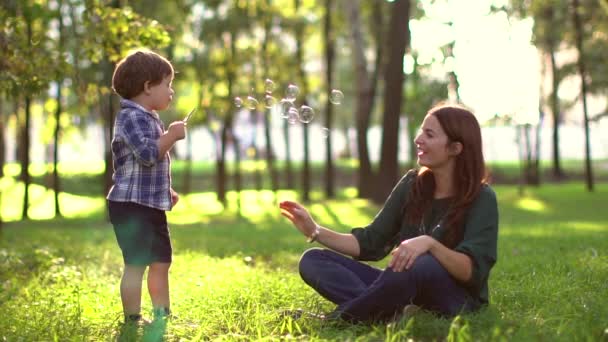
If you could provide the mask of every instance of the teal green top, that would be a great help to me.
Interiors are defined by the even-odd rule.
[[[450,198],[434,199],[431,209],[420,224],[412,225],[404,219],[403,208],[408,198],[411,187],[417,175],[417,171],[411,169],[399,182],[394,188],[382,208],[370,224],[365,227],[353,228],[352,233],[358,241],[360,249],[360,253],[357,259],[365,261],[376,261],[384,258],[402,241],[426,234],[440,241],[446,231],[442,222],[450,203]],[[478,196],[469,209],[464,222],[464,239],[453,249],[469,256],[472,261],[473,267],[471,279],[463,285],[479,305],[489,303],[488,288],[488,280],[490,271],[497,259],[498,209],[496,195],[489,185],[484,185]]]

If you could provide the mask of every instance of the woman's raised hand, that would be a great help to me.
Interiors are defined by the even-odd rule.
[[[310,237],[317,229],[317,225],[308,212],[303,206],[296,202],[290,201],[282,201],[279,205],[282,215],[290,220],[299,231],[306,236]]]

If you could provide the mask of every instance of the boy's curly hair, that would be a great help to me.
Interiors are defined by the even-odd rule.
[[[174,75],[174,69],[170,62],[165,58],[154,52],[143,49],[139,49],[131,52],[124,58],[118,62],[114,71],[112,79],[112,89],[120,96],[126,99],[130,99],[138,95],[144,91],[144,86],[147,81],[151,85],[158,85],[164,78]]]

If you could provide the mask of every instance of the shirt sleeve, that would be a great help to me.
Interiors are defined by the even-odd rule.
[[[381,209],[369,225],[352,229],[351,232],[358,241],[360,252],[356,259],[367,261],[375,261],[384,258],[390,251],[396,242],[395,240],[400,230],[403,219],[403,207],[407,198],[412,183],[416,176],[416,170],[411,170],[403,177],[394,188]]]
[[[137,161],[143,165],[149,167],[155,165],[159,156],[159,152],[158,143],[155,132],[158,128],[154,126],[154,121],[149,118],[146,113],[139,113],[134,111],[126,114],[124,125],[124,130],[125,142],[133,152]]]
[[[469,212],[465,223],[463,240],[453,249],[467,255],[472,259],[473,268],[471,278],[467,285],[475,293],[479,293],[489,277],[490,270],[496,262],[497,258],[498,216],[498,208],[495,192],[488,186],[484,186]]]

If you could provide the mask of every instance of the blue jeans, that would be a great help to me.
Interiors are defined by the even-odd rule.
[[[331,313],[331,317],[357,322],[390,320],[400,313],[407,304],[414,304],[443,316],[453,316],[463,312],[475,310],[478,306],[464,287],[455,281],[430,253],[419,256],[409,270],[395,272],[389,267],[383,271],[330,250],[314,248],[308,250],[302,255],[299,265],[299,272],[304,281],[325,298],[339,306]]]

